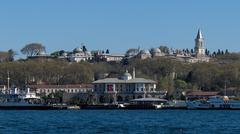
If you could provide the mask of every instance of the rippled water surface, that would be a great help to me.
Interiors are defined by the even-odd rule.
[[[39,134],[46,133],[56,134],[65,133],[110,133],[114,134],[121,133],[127,134],[128,133],[134,133],[138,134],[145,133],[149,134],[154,133],[170,133],[174,134],[179,133],[197,133],[201,134],[206,133],[233,133],[240,134],[240,111],[223,111],[219,110],[207,111],[183,110],[81,110],[71,111],[65,110],[67,111],[0,111],[0,133],[35,133]]]

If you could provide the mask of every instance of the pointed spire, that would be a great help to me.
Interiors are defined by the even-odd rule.
[[[200,29],[198,29],[198,31],[196,39],[202,39],[203,37],[202,33]]]

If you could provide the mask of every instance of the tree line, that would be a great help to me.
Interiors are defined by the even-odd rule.
[[[217,56],[208,63],[198,63],[190,64],[178,61],[165,57],[158,57],[144,60],[136,59],[130,59],[127,64],[119,63],[114,63],[100,62],[92,63],[84,62],[76,63],[53,60],[47,61],[29,60],[23,61],[1,62],[0,65],[0,85],[7,85],[7,72],[10,72],[10,81],[12,86],[24,86],[30,84],[69,84],[90,83],[97,79],[103,78],[104,76],[111,77],[116,77],[123,73],[127,68],[130,73],[134,66],[136,68],[136,77],[142,77],[152,79],[156,81],[158,90],[167,90],[174,94],[178,90],[182,91],[187,90],[199,89],[209,91],[218,91],[223,89],[227,80],[227,87],[231,87],[237,90],[240,89],[240,54],[230,54],[226,55],[221,55]]]

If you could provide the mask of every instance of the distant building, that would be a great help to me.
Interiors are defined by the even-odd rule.
[[[92,60],[93,56],[92,56],[91,52],[87,51],[83,51],[82,48],[75,48],[72,53],[71,52],[68,56],[69,60],[73,62],[88,61]]]
[[[156,82],[152,80],[143,78],[136,78],[135,75],[135,71],[133,71],[133,75],[132,75],[126,71],[121,77],[117,78],[107,78],[98,80],[93,82],[94,88],[94,93],[98,104],[99,103],[119,103],[128,102],[133,99],[138,98],[157,97],[161,97],[160,93],[156,91]]]
[[[203,62],[209,62],[210,58],[211,57],[209,57],[205,54],[204,41],[204,39],[201,31],[199,28],[197,35],[195,39],[195,43],[194,52],[192,53],[188,51],[177,50],[174,52],[176,60],[184,62],[192,63]]]
[[[126,56],[122,54],[113,54],[109,53],[109,50],[108,50],[105,52],[100,50],[96,50],[91,52],[92,54],[93,56],[94,54],[95,61],[99,61],[114,62],[118,62],[122,61],[122,59]]]
[[[5,85],[0,85],[0,93],[5,93],[5,92],[7,88]]]
[[[122,54],[102,54],[101,57],[104,61],[111,62],[120,62],[125,56]]]
[[[139,53],[140,52],[140,48],[136,49],[134,48],[130,48],[132,49],[128,49],[125,55],[127,58],[132,58],[136,57]]]
[[[38,94],[44,95],[48,95],[52,93],[62,92],[69,93],[83,93],[92,92],[93,90],[92,84],[76,84],[72,85],[28,85],[28,87],[35,91]]]
[[[138,52],[137,58],[143,59],[141,60],[147,59],[152,57],[150,52],[148,51],[150,50],[141,50],[139,54]]]
[[[220,92],[212,91],[204,91],[198,90],[200,91],[191,91],[186,93],[186,98],[189,100],[202,99],[206,99],[211,96],[216,96],[220,95]]]
[[[205,56],[204,40],[204,39],[201,31],[199,28],[197,35],[195,39],[195,49],[194,47],[195,53],[195,57],[201,57]]]
[[[57,59],[53,56],[47,54],[43,51],[42,51],[36,55],[30,56],[27,57],[27,59],[35,60],[40,61],[49,61]]]
[[[157,57],[164,56],[166,55],[162,52],[161,51],[159,48],[155,48],[151,49],[152,58],[153,57]]]

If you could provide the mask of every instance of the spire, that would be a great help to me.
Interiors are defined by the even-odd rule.
[[[196,39],[202,39],[203,37],[202,33],[200,29],[198,29],[198,31]]]
[[[133,75],[132,76],[134,80],[135,78],[135,66],[133,69]]]

